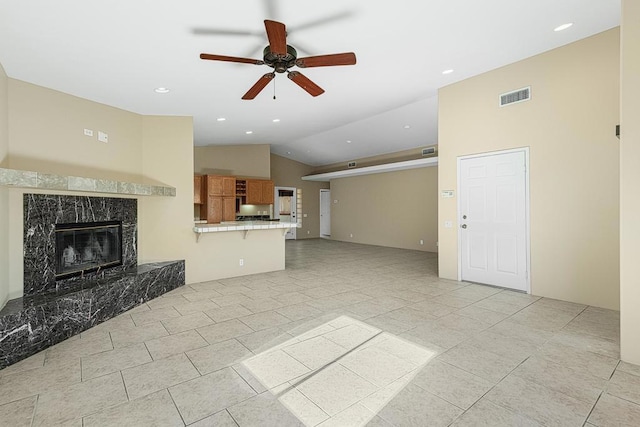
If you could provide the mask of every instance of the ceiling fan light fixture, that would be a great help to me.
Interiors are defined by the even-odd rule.
[[[555,32],[559,32],[567,29],[571,27],[573,24],[571,21],[570,23],[566,23],[556,27],[554,30]]]
[[[161,94],[165,94],[169,92],[171,90],[165,87],[159,87],[154,89],[155,92]]]

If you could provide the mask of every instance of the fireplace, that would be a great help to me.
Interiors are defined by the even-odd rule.
[[[56,257],[55,279],[57,280],[122,265],[122,221],[107,221],[103,222],[55,224]]]
[[[137,265],[137,199],[38,194],[24,194],[24,296],[28,298],[42,296],[61,295],[98,285],[100,281],[118,276]]]

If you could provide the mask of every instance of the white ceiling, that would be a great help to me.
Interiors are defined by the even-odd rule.
[[[8,76],[141,114],[194,116],[194,145],[271,144],[272,152],[307,164],[322,165],[437,143],[437,89],[450,84],[620,25],[620,0],[393,0],[326,0],[313,2],[297,0],[188,1],[154,0],[0,0],[0,60]],[[261,59],[261,49],[267,45],[263,19],[274,19],[288,26],[288,43],[299,50],[299,57],[353,51],[358,61],[355,66],[313,68],[300,70],[327,92],[315,99],[281,74],[274,79],[277,99],[273,100],[273,82],[252,102],[240,98],[270,67],[199,60],[200,52]],[[567,22],[575,22],[569,30],[554,33],[553,28]],[[156,87],[167,87],[172,91],[163,95],[153,92]],[[441,74],[446,68],[455,70],[449,75]]]

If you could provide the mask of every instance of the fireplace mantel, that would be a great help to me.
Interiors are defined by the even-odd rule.
[[[146,196],[164,196],[175,197],[177,191],[174,187],[151,185],[120,181],[71,176],[48,174],[32,171],[28,171],[13,169],[0,168],[0,185],[25,188],[32,188],[52,190],[59,190],[83,192],[104,193],[127,195]]]

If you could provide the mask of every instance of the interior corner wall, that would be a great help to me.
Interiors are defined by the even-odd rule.
[[[193,172],[197,174],[211,174],[226,175],[253,178],[270,179],[270,146],[267,144],[258,144],[254,145],[205,146],[194,147],[194,154],[194,168]]]
[[[143,128],[143,156],[142,171],[146,181],[153,182],[160,182],[176,188],[176,197],[152,197],[140,198],[138,203],[139,231],[138,247],[140,263],[162,260],[187,259],[185,249],[192,250],[194,240],[192,211],[193,199],[193,129],[191,117],[174,117],[146,116],[142,118]],[[187,272],[191,266],[187,265]]]
[[[620,98],[620,30],[616,28],[579,41],[443,88],[439,92],[439,190],[457,190],[457,157],[467,155],[523,147],[530,148],[530,168],[531,294],[613,309],[619,309],[619,169],[620,143],[615,134],[615,127],[619,122]],[[439,273],[442,278],[458,279],[458,242],[457,199],[440,199],[439,210]],[[531,85],[531,100],[500,108],[498,102],[500,94]],[[444,221],[453,221],[454,228],[444,228]]]
[[[271,178],[274,182],[275,186],[290,187],[294,187],[302,190],[302,209],[303,217],[297,219],[302,221],[302,227],[297,230],[295,239],[320,238],[320,189],[329,189],[329,182],[302,181],[301,177],[311,174],[314,169],[314,167],[273,154],[271,154]]]
[[[621,253],[620,268],[621,280],[620,287],[621,319],[621,359],[635,364],[640,364],[640,293],[640,276],[638,272],[638,247],[640,243],[640,196],[637,185],[640,181],[640,131],[640,99],[638,95],[640,91],[640,24],[640,3],[635,0],[622,0],[621,46],[621,121],[620,179],[621,189],[620,245]]]
[[[8,188],[0,186],[0,309],[5,305],[9,297],[9,269],[8,244],[9,240],[8,235],[9,226],[8,207],[9,202],[8,195]],[[1,63],[0,65],[0,167],[8,167],[8,162],[8,78]]]
[[[331,239],[358,243],[433,252],[437,252],[438,178],[437,166],[337,179],[331,180],[331,198],[334,202],[331,206]],[[420,245],[422,239],[424,244]]]

